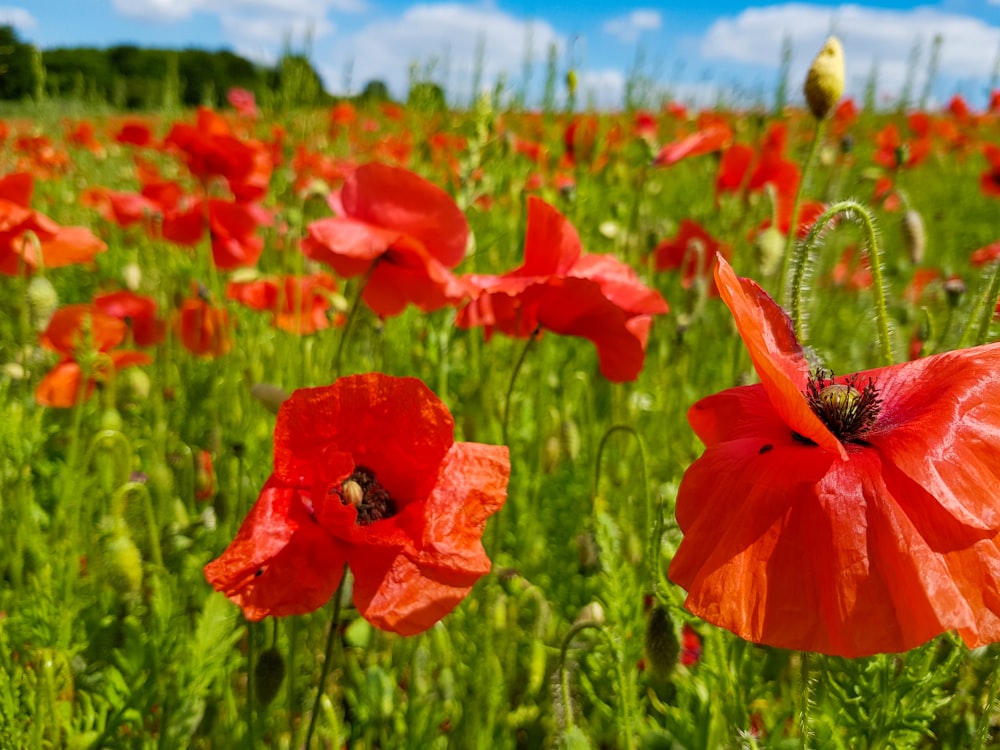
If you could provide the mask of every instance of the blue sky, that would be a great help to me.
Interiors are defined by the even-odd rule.
[[[491,88],[501,79],[512,93],[522,87],[526,60],[531,60],[529,90],[538,91],[545,76],[545,61],[552,44],[558,49],[560,77],[571,62],[578,72],[582,99],[607,107],[621,106],[625,81],[640,59],[643,77],[689,104],[712,104],[720,95],[732,103],[772,102],[785,39],[792,44],[791,90],[796,96],[807,65],[833,28],[844,42],[849,92],[860,97],[873,69],[877,68],[880,98],[891,100],[902,90],[911,58],[917,57],[914,96],[922,92],[935,35],[941,35],[935,104],[958,92],[982,107],[1000,54],[1000,0],[949,0],[917,6],[892,0],[846,4],[822,2],[757,3],[744,2],[614,3],[495,0],[484,2],[385,0],[21,0],[20,4],[0,5],[0,22],[15,25],[21,37],[45,49],[60,46],[106,46],[122,43],[167,47],[227,48],[263,63],[272,63],[287,43],[296,51],[307,48],[331,93],[354,93],[370,79],[383,79],[397,95],[405,95],[410,68],[415,65],[445,87],[452,101],[465,102],[471,97],[477,47],[484,46],[482,83]]]

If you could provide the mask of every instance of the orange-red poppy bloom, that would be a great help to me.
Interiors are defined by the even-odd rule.
[[[368,275],[362,299],[379,316],[397,315],[411,302],[424,311],[432,311],[463,300],[467,295],[466,287],[450,272],[464,257],[470,232],[464,214],[445,191],[408,170],[371,162],[360,167],[347,177],[341,190],[330,197],[337,216],[312,222],[308,227],[308,235],[303,242],[303,251],[308,257],[331,266],[338,275],[345,278]]]
[[[467,283],[474,289],[473,300],[459,312],[456,324],[464,328],[483,326],[488,338],[495,328],[510,336],[526,338],[543,329],[560,334],[588,338],[597,348],[600,370],[607,379],[617,382],[631,381],[638,377],[644,362],[646,343],[653,315],[668,312],[668,305],[659,293],[643,284],[634,270],[613,256],[584,253],[580,239],[573,225],[552,206],[533,196],[528,198],[528,214],[524,265],[502,276],[479,275],[466,277]]]
[[[157,317],[157,303],[153,298],[124,290],[96,295],[94,299],[94,308],[125,322],[132,332],[132,337],[135,344],[142,347],[154,346],[163,340],[165,333],[165,323]]]
[[[1000,197],[1000,147],[992,143],[985,143],[982,148],[984,155],[989,163],[989,167],[980,175],[980,187],[983,194],[994,197]]]
[[[510,467],[507,447],[453,441],[454,422],[445,405],[419,380],[371,373],[342,378],[328,387],[297,390],[281,407],[276,424],[274,470],[236,536],[224,553],[204,568],[207,582],[241,606],[248,620],[307,613],[325,604],[338,588],[346,564],[354,575],[353,600],[360,614],[377,627],[407,636],[424,631],[452,611],[491,566],[480,541],[487,518],[501,508],[505,500]]]
[[[67,408],[74,406],[78,401],[89,398],[98,382],[104,382],[117,371],[128,366],[149,364],[153,359],[144,352],[116,349],[123,341],[127,332],[126,323],[87,304],[76,304],[63,307],[56,311],[40,337],[41,346],[62,355],[62,359],[39,382],[35,394],[36,402],[44,406]]]
[[[0,273],[11,275],[34,271],[41,263],[49,269],[78,263],[88,263],[99,253],[105,251],[107,246],[88,229],[80,226],[63,227],[43,214],[30,208],[35,179],[28,173],[12,173],[0,179]]]
[[[733,139],[732,129],[726,123],[712,123],[704,128],[684,138],[663,146],[654,159],[654,164],[658,166],[669,166],[687,157],[700,155],[721,150],[730,145]]]
[[[227,310],[213,306],[201,295],[186,298],[182,303],[175,320],[175,329],[184,347],[195,355],[212,358],[226,354],[231,348],[229,315]]]
[[[336,291],[336,282],[330,274],[319,273],[306,276],[288,276],[281,278],[262,278],[249,281],[230,281],[227,285],[226,296],[254,310],[272,312],[275,327],[301,335],[308,334],[330,327],[333,308],[332,294]]]
[[[697,278],[708,278],[714,265],[717,252],[721,252],[728,258],[731,249],[726,245],[722,244],[692,219],[686,218],[681,221],[675,237],[666,239],[660,242],[653,251],[655,258],[655,266],[658,271],[680,270],[682,274],[682,286],[689,289]],[[712,287],[714,291],[714,281]]]
[[[670,578],[688,591],[686,606],[695,614],[752,642],[850,657],[908,650],[946,631],[957,631],[970,647],[1000,640],[1000,509],[992,489],[1000,482],[1000,402],[989,396],[1000,371],[1000,343],[956,351],[842,377],[810,371],[787,315],[755,282],[739,278],[721,257],[715,275],[762,383],[732,388],[695,403],[687,418],[707,449],[686,471],[679,490],[676,513],[684,538],[670,566]]]

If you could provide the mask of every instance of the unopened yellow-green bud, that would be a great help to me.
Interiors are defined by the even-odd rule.
[[[845,82],[844,56],[840,41],[835,37],[831,36],[815,58],[808,72],[804,87],[804,92],[810,111],[819,120],[826,118],[836,105],[843,93]]]

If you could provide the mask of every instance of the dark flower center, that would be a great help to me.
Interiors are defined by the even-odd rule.
[[[843,442],[863,442],[862,438],[876,425],[882,402],[874,383],[869,377],[863,385],[859,375],[851,375],[845,383],[838,383],[833,380],[833,372],[820,368],[814,372],[807,385],[806,398],[812,410],[837,438]]]
[[[396,514],[397,510],[395,502],[387,491],[378,482],[372,470],[362,466],[357,466],[351,476],[343,482],[339,491],[341,501],[344,505],[351,504],[357,509],[357,524],[365,526],[382,519],[390,517]]]

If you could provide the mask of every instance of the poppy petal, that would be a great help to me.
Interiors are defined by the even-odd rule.
[[[207,582],[240,606],[248,620],[259,620],[267,616],[285,616],[313,611],[327,602],[339,586],[345,563],[344,553],[309,513],[304,501],[309,497],[300,490],[269,481],[231,543],[220,557],[205,566],[204,572]]]
[[[756,370],[775,408],[792,430],[827,450],[838,454],[846,460],[846,451],[841,443],[812,411],[804,395],[809,375],[809,368],[795,335],[791,321],[782,309],[753,280],[737,277],[723,257],[719,254],[715,276],[720,295],[732,313],[741,337],[748,350]]]

